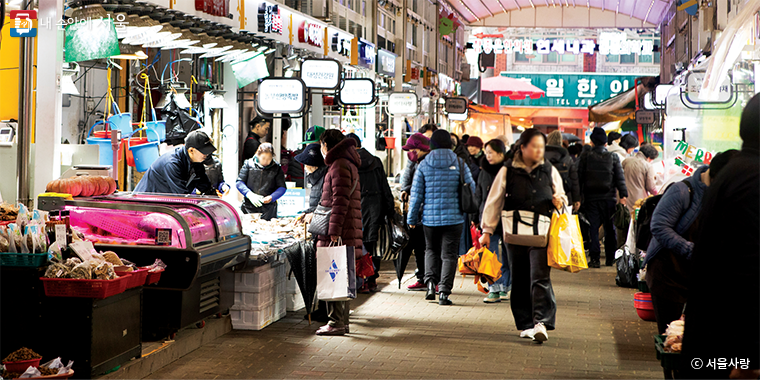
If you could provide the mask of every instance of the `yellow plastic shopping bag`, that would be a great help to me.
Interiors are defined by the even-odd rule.
[[[575,273],[588,268],[583,243],[578,216],[572,214],[570,208],[565,208],[563,213],[553,213],[551,223],[548,248],[547,252],[548,258],[548,265],[552,267]]]

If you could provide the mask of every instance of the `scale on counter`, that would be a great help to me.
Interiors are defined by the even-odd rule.
[[[76,165],[73,166],[61,175],[61,178],[69,178],[73,177],[86,175],[95,176],[105,176],[112,177],[112,166],[108,165]]]
[[[4,126],[0,127],[0,146],[12,146],[13,140],[15,136],[15,130],[10,124],[6,123]]]

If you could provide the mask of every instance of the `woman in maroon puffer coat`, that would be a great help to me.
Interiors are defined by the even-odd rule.
[[[321,150],[325,158],[325,163],[328,167],[324,180],[320,205],[332,208],[328,231],[329,236],[318,236],[317,247],[326,247],[340,239],[343,245],[355,247],[356,255],[362,255],[361,185],[359,179],[358,168],[361,164],[361,160],[355,148],[356,144],[353,139],[346,139],[339,130],[326,130],[320,139]],[[338,302],[327,302],[329,323],[318,330],[316,335],[343,335],[349,332],[349,313],[350,309],[348,300]]]

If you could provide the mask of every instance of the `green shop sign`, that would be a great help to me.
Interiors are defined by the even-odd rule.
[[[511,100],[507,97],[501,97],[500,106],[586,108],[624,92],[633,87],[636,77],[647,76],[644,74],[572,73],[551,74],[543,73],[504,73],[500,75],[525,81],[545,91],[545,96],[539,99]]]

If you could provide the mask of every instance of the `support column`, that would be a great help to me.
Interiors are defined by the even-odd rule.
[[[64,31],[57,28],[54,21],[51,26],[37,29],[37,52],[45,52],[38,55],[36,82],[37,86],[36,97],[35,145],[33,161],[34,165],[32,192],[32,197],[45,191],[47,183],[61,175],[61,163],[60,150],[62,123],[62,95],[60,85],[62,73],[63,49],[63,41]],[[63,15],[63,0],[39,0],[38,19],[60,20]]]
[[[282,119],[280,118],[281,114],[275,114],[272,124],[272,144],[275,151],[274,157],[279,164],[281,161]],[[282,77],[283,75],[282,45],[278,45],[275,52],[274,69],[273,77]]]
[[[230,63],[224,63],[223,71],[224,73],[223,81],[225,93],[223,98],[229,107],[222,110],[222,125],[221,129],[222,139],[222,151],[223,157],[221,157],[223,174],[226,183],[234,188],[237,177],[240,169],[239,164],[239,148],[238,139],[241,120],[239,116],[239,104],[237,100],[237,83],[232,69]],[[247,126],[247,121],[243,120],[242,125]],[[236,194],[236,191],[231,191],[230,194]]]

